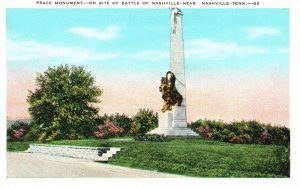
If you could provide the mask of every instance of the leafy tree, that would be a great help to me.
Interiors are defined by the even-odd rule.
[[[49,67],[43,74],[39,73],[37,74],[36,81],[37,88],[34,92],[30,91],[27,100],[30,105],[29,112],[32,117],[32,125],[39,129],[39,140],[44,141],[63,139],[74,139],[85,138],[91,136],[95,130],[96,120],[99,109],[92,106],[91,104],[101,102],[98,97],[102,94],[103,91],[95,85],[95,78],[81,66],[61,65],[53,68]]]

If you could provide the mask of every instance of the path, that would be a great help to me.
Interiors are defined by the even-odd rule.
[[[118,166],[94,162],[86,160],[72,158],[53,156],[41,154],[35,154],[19,152],[7,152],[7,177],[30,178],[70,178],[74,178],[81,177],[79,178],[90,177],[117,178],[180,178],[185,176],[173,175],[174,174],[161,173],[154,171],[149,171]]]

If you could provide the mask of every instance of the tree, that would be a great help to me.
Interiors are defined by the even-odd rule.
[[[32,117],[32,125],[40,129],[39,140],[44,141],[63,139],[73,139],[86,138],[92,135],[96,127],[96,119],[98,116],[99,109],[92,106],[91,104],[101,102],[98,97],[102,94],[103,91],[95,85],[95,78],[82,67],[65,65],[61,65],[53,68],[49,67],[43,74],[39,73],[37,74],[36,81],[37,88],[34,92],[30,91],[27,100],[30,106],[29,108],[29,112]]]

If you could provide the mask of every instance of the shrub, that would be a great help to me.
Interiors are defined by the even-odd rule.
[[[283,145],[288,146],[290,142],[290,130],[285,127],[272,126],[268,124],[261,123],[257,121],[243,121],[237,122],[225,123],[221,121],[204,120],[199,120],[195,121],[188,125],[203,137],[203,138],[226,142],[236,143],[259,144],[272,144]]]
[[[29,123],[18,121],[16,121],[16,122],[12,124],[10,128],[7,129],[7,139],[10,141],[20,141],[24,140],[24,138],[28,132],[29,132],[31,128],[31,124]]]
[[[260,135],[260,139],[259,143],[262,144],[270,144],[271,142],[271,135],[267,132],[269,131],[265,130],[263,131],[262,131]]]
[[[151,141],[162,142],[167,141],[167,140],[166,136],[162,135],[154,134],[145,134],[147,135],[141,134],[139,134],[135,136],[134,139],[138,141]]]
[[[250,135],[250,134],[245,133],[241,135],[242,140],[243,138],[244,143],[250,144],[254,142],[251,141],[253,140],[251,136]]]
[[[110,116],[112,116],[105,113],[103,116],[101,116],[99,115],[96,119],[96,124],[97,122],[96,128],[99,124],[100,125],[104,124],[107,119],[110,119]]]
[[[158,126],[158,113],[154,113],[153,110],[145,109],[139,109],[138,113],[132,118],[132,126],[130,132],[133,135],[140,134],[144,134],[150,131]]]
[[[234,143],[241,143],[239,144],[244,143],[243,137],[242,139],[240,136],[233,136],[229,141],[229,142]]]
[[[210,139],[212,138],[212,133],[209,129],[208,127],[198,127],[197,129],[196,127],[196,132],[200,134],[203,138]]]
[[[114,124],[123,129],[123,131],[121,135],[122,136],[129,135],[130,133],[131,128],[132,126],[132,122],[131,117],[130,119],[127,115],[123,114],[115,113],[117,114],[112,115],[109,117],[110,121],[112,121]]]
[[[99,116],[97,119],[98,124],[103,125],[101,124],[105,124],[106,120],[108,120],[118,127],[123,129],[122,133],[118,136],[135,135],[140,134],[144,134],[158,126],[158,114],[153,112],[153,110],[145,109],[139,109],[139,110],[135,116],[129,117],[128,115],[116,113],[111,115],[105,114],[103,116]]]
[[[98,128],[99,129],[95,132],[94,133],[96,138],[109,138],[111,137],[120,135],[123,131],[123,129],[115,125],[114,123],[107,119],[103,125],[99,125]]]
[[[25,137],[24,135],[24,140],[27,141],[37,141],[39,139],[39,135],[40,136],[42,131],[41,128],[34,126],[32,126],[28,132],[27,131]]]
[[[21,128],[17,130],[14,130],[13,138],[17,140],[19,140],[23,138],[24,136],[24,134],[26,130],[22,128]]]
[[[288,146],[290,142],[290,129],[289,129],[285,127],[281,127],[275,126],[276,127],[269,126],[265,128],[267,129],[267,130],[272,137],[272,143],[276,143],[276,144]]]

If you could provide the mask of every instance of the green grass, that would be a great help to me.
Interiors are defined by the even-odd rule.
[[[26,142],[28,141],[20,142],[12,142],[8,141],[7,144],[7,151],[13,151],[11,152],[20,151],[24,151],[28,149],[30,143],[35,143],[33,142]]]
[[[265,145],[250,145],[232,144],[213,141],[209,141],[200,139],[186,139],[182,138],[172,139],[166,142],[139,142],[128,138],[119,140],[117,139],[110,139],[96,140],[92,139],[86,140],[72,140],[54,141],[50,144],[74,145],[78,146],[117,147],[125,148],[108,163],[111,164],[137,168],[184,175],[196,177],[289,177],[289,155],[288,150],[285,146]],[[23,151],[28,148],[28,142],[9,142],[7,147],[8,151]]]

